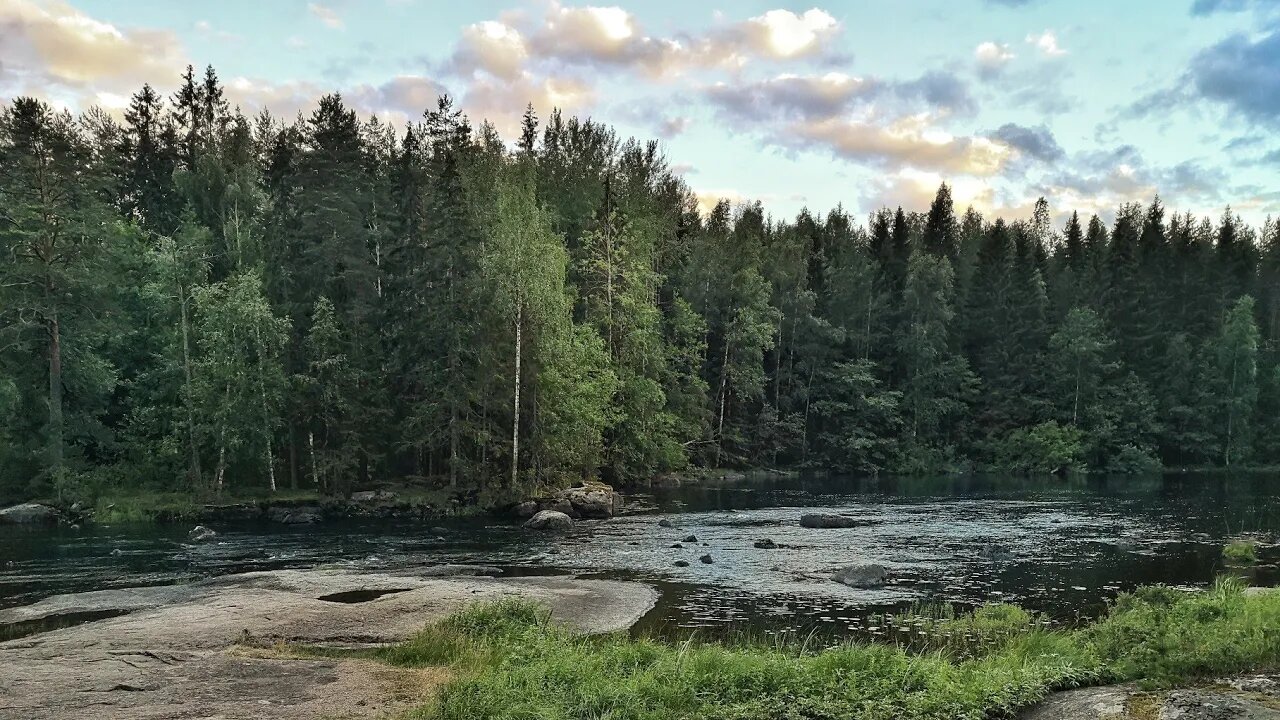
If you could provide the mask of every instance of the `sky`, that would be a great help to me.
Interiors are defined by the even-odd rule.
[[[447,2],[428,0],[224,0],[212,4],[156,0],[0,0],[0,101],[31,94],[76,111],[97,104],[117,113],[144,83],[171,94],[187,64],[215,66],[231,101],[250,115],[265,106],[284,119],[309,112],[322,94],[338,91],[353,108],[404,126],[447,91],[474,120],[488,119],[511,141],[527,102],[544,119],[553,108],[613,125],[621,135],[660,140],[670,163],[704,202],[760,200],[774,217],[791,217],[804,206],[821,213],[838,205],[861,215],[884,206],[924,210],[942,180],[951,184],[957,205],[1008,218],[1025,217],[1041,195],[1059,217],[1074,210],[1110,218],[1119,204],[1160,196],[1168,209],[1218,217],[1228,204],[1252,224],[1280,211],[1280,0],[874,0],[810,3],[655,0],[600,6],[548,0]]]

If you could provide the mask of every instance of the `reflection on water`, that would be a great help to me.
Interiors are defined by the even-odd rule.
[[[901,609],[916,601],[966,605],[1008,600],[1063,620],[1096,614],[1115,593],[1142,584],[1205,585],[1222,571],[1244,572],[1254,584],[1280,584],[1275,547],[1263,548],[1261,565],[1244,571],[1224,567],[1220,551],[1225,538],[1242,531],[1280,532],[1280,477],[1269,475],[1228,479],[1185,477],[1099,481],[1035,481],[993,477],[926,479],[777,478],[660,490],[627,498],[656,511],[604,521],[584,521],[560,536],[532,533],[493,519],[456,521],[442,540],[430,534],[422,522],[366,520],[298,527],[258,524],[225,525],[214,543],[187,544],[185,527],[119,527],[30,531],[0,528],[0,606],[23,604],[54,593],[171,582],[243,571],[332,564],[400,572],[449,562],[496,565],[513,574],[564,572],[647,580],[662,587],[662,601],[642,622],[640,632],[686,632],[690,628],[746,627],[765,632],[819,628],[834,631],[853,627],[870,613]],[[828,580],[831,570],[852,562],[877,562],[889,569],[890,584],[878,589],[851,589]],[[800,514],[816,508],[857,517],[863,524],[849,529],[803,529],[796,524]],[[780,547],[762,550],[753,544],[766,538]],[[677,527],[659,527],[663,518]],[[714,563],[698,562],[707,553]]]

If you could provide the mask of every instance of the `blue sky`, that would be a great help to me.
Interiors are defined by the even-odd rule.
[[[773,214],[788,217],[804,205],[821,212],[839,203],[861,214],[884,205],[923,209],[941,180],[951,182],[958,203],[1008,217],[1025,216],[1041,194],[1059,214],[1077,210],[1110,216],[1119,203],[1161,196],[1169,208],[1217,216],[1228,202],[1251,223],[1280,212],[1280,0],[921,0],[808,3],[663,1],[596,6],[566,2],[431,2],[427,0],[237,0],[199,4],[150,0],[0,0],[0,99],[31,93],[75,109],[96,103],[117,108],[144,82],[171,93],[185,64],[215,65],[234,102],[250,113],[265,105],[287,119],[335,89],[364,114],[375,113],[399,125],[416,118],[437,93],[447,91],[476,119],[486,118],[509,134],[529,101],[543,118],[553,106],[612,124],[623,134],[663,140],[669,159],[702,198],[761,199]]]

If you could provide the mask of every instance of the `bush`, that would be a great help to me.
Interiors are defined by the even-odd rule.
[[[1257,553],[1258,544],[1257,541],[1249,539],[1235,539],[1223,547],[1223,557],[1229,561],[1240,563],[1256,563],[1258,558]]]
[[[1003,439],[993,445],[994,464],[1002,470],[1032,474],[1051,474],[1082,469],[1084,456],[1083,435],[1075,426],[1060,426],[1056,421],[1049,421],[1032,427],[1013,430]]]

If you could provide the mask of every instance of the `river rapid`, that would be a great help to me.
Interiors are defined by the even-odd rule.
[[[753,633],[858,631],[871,613],[900,612],[916,603],[947,603],[959,607],[1011,601],[1065,623],[1097,615],[1117,593],[1147,583],[1203,587],[1225,572],[1259,585],[1280,585],[1277,547],[1264,546],[1260,564],[1246,568],[1225,565],[1220,551],[1227,538],[1246,532],[1280,536],[1280,474],[1260,474],[1234,478],[1185,476],[1075,480],[974,477],[920,479],[750,478],[626,494],[627,504],[639,512],[599,521],[580,521],[568,532],[549,534],[524,530],[514,521],[488,517],[437,521],[344,520],[305,526],[247,523],[221,525],[213,542],[189,543],[186,526],[98,526],[36,530],[0,527],[0,607],[26,604],[53,594],[170,583],[254,570],[335,566],[408,572],[443,564],[477,564],[497,567],[505,575],[562,574],[643,580],[660,588],[663,597],[635,631],[671,635],[749,631]],[[853,589],[828,580],[831,570],[853,562],[876,562],[888,568],[890,582],[879,589]],[[817,510],[858,517],[860,526],[846,529],[800,528],[799,515]],[[753,544],[767,538],[780,547],[762,550]]]

